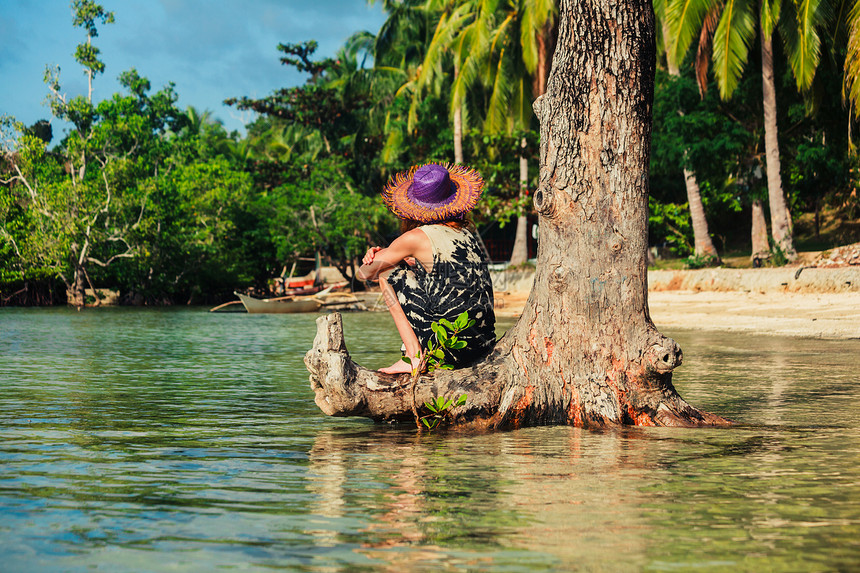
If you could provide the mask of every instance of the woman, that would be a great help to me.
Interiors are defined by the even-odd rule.
[[[400,361],[379,371],[386,373],[404,373],[418,367],[418,356],[433,335],[431,324],[443,318],[453,322],[465,310],[475,324],[457,336],[468,344],[461,350],[446,350],[445,362],[456,367],[468,365],[491,350],[495,342],[492,286],[478,241],[469,229],[465,217],[475,206],[482,192],[483,180],[476,171],[459,165],[449,166],[427,164],[397,175],[388,184],[382,194],[385,204],[401,221],[401,235],[386,248],[374,247],[368,250],[357,273],[362,280],[379,280],[385,299],[412,365]]]

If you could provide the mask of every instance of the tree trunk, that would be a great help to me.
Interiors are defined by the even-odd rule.
[[[717,251],[713,244],[710,236],[705,212],[696,176],[694,172],[684,167],[684,174],[689,207],[694,235],[695,255],[708,256],[719,259]]]
[[[780,248],[789,261],[796,260],[797,254],[793,244],[790,213],[788,209],[781,183],[781,171],[778,142],[777,115],[772,48],[772,39],[762,34],[761,41],[762,65],[763,105],[764,110],[766,165],[768,185],[768,197],[771,219],[771,232],[775,245]]]
[[[752,251],[751,256],[754,266],[760,266],[762,260],[768,258],[770,249],[768,242],[766,221],[761,200],[757,199],[752,202],[752,227],[751,231]]]
[[[454,424],[501,428],[554,423],[582,426],[629,425],[726,425],[726,419],[699,411],[682,400],[671,383],[672,372],[683,356],[677,344],[657,331],[648,315],[646,266],[648,170],[655,56],[653,12],[649,0],[602,1],[562,0],[559,39],[545,96],[534,103],[541,126],[541,173],[533,203],[540,216],[541,233],[535,282],[523,315],[484,360],[470,368],[419,377],[414,393],[418,405],[440,394],[450,398],[465,393],[469,401],[453,411]],[[329,415],[360,415],[378,419],[411,419],[410,377],[378,374],[352,363],[344,345],[340,315],[334,314],[318,318],[318,334],[305,359],[318,406]]]
[[[454,105],[453,115],[454,159],[455,164],[463,164],[464,162],[462,146],[462,109],[461,105]],[[454,66],[454,80],[456,81],[459,71],[459,66],[455,59]]]
[[[704,207],[702,202],[700,190],[695,173],[685,167],[683,171],[694,236],[694,246],[695,254],[701,256],[709,256],[719,259],[717,251],[713,244],[710,235]],[[667,52],[667,65],[670,76],[680,77],[680,71],[672,55]],[[664,38],[669,38],[668,22],[664,21],[663,26]]]
[[[85,297],[86,279],[83,268],[75,265],[74,272],[74,277],[71,290],[72,296],[71,304],[78,308],[79,310],[85,306]]]
[[[517,222],[515,236],[515,240],[509,264],[515,266],[525,263],[528,259],[528,226],[527,215],[524,213],[520,213],[517,218]],[[519,160],[520,171],[519,175],[520,199],[524,199],[528,183],[528,161],[525,155],[520,155]],[[527,143],[524,138],[521,144],[522,148],[527,147]]]

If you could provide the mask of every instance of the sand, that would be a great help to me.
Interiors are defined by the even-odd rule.
[[[827,293],[755,292],[727,291],[649,291],[649,306],[652,318],[658,328],[728,331],[799,337],[834,339],[860,339],[860,292]],[[501,317],[519,316],[528,297],[527,291],[496,292],[497,315]]]

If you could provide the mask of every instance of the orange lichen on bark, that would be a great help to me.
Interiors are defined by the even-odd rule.
[[[547,358],[544,365],[548,365],[551,361],[553,353],[554,348],[554,344],[552,340],[548,337],[544,337],[545,346],[547,355]]]
[[[510,425],[514,428],[519,428],[521,424],[524,415],[533,403],[533,397],[535,388],[534,385],[530,384],[523,389],[523,394],[516,403],[516,404],[511,407],[512,414],[509,419],[510,421]]]
[[[647,412],[637,409],[630,402],[626,388],[631,382],[626,385],[618,385],[617,380],[618,376],[626,373],[622,366],[622,361],[618,360],[613,360],[613,369],[607,374],[607,383],[615,392],[620,407],[625,410],[629,418],[638,426],[656,426],[652,416]],[[628,377],[629,381],[635,380],[636,377]]]
[[[518,411],[522,411],[529,407],[533,402],[533,397],[535,386],[530,384],[524,388],[524,394],[520,398],[514,408],[514,409]]]
[[[580,397],[574,385],[570,384],[571,399],[568,411],[568,420],[574,427],[583,427],[582,413]]]
[[[637,426],[656,426],[656,425],[651,415],[645,412],[638,412],[638,413],[634,410],[633,406],[628,404],[627,408],[628,410],[628,414]]]

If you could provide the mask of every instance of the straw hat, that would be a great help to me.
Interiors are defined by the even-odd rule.
[[[474,208],[482,192],[484,183],[482,177],[477,171],[462,165],[438,164],[414,165],[409,171],[400,173],[392,177],[382,192],[382,198],[388,208],[399,218],[413,220],[424,223],[435,223],[460,218]]]

